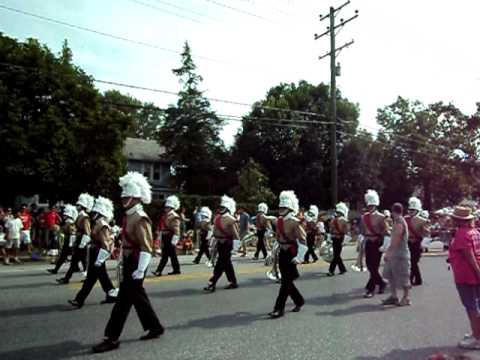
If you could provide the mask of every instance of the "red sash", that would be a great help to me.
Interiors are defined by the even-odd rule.
[[[369,230],[370,234],[371,235],[379,237],[381,237],[381,235],[374,230],[372,222],[371,223],[370,213],[367,213],[362,216],[362,218],[363,222],[368,230]]]
[[[224,228],[221,222],[221,215],[217,215],[214,220],[214,224],[216,229],[218,229],[223,236],[228,239],[232,239],[232,237]]]
[[[277,221],[277,229],[282,238],[286,238],[286,237],[284,229],[284,221],[283,217],[279,217]]]
[[[422,238],[422,236],[416,232],[413,226],[412,222],[412,218],[410,217],[406,217],[405,220],[407,224],[409,233],[410,233],[415,237],[413,238],[421,240]]]
[[[336,218],[332,220],[332,224],[335,228],[337,232],[338,235],[341,235],[342,233],[337,220]]]

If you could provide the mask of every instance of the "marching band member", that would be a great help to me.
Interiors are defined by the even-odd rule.
[[[349,230],[348,221],[348,208],[346,204],[341,202],[336,205],[335,216],[330,225],[330,230],[332,242],[333,254],[333,259],[330,265],[329,269],[328,276],[333,276],[337,264],[341,275],[347,272],[342,259],[341,254],[343,246],[343,242],[345,237]]]
[[[383,244],[383,239],[387,232],[387,227],[385,221],[385,216],[378,211],[377,208],[381,202],[378,193],[374,190],[368,190],[365,196],[365,201],[367,208],[367,212],[362,215],[362,219],[363,227],[362,227],[365,244],[365,258],[367,268],[370,274],[370,277],[366,285],[366,292],[364,296],[366,298],[370,298],[374,296],[375,287],[379,285],[379,292],[380,294],[384,293],[386,284],[379,272],[379,268],[382,254],[380,250]]]
[[[173,271],[167,274],[170,275],[174,275],[181,274],[180,267],[176,252],[176,246],[180,238],[180,230],[181,218],[176,212],[180,206],[180,202],[177,196],[173,195],[167,197],[164,207],[164,214],[161,219],[158,229],[161,238],[162,256],[156,271],[152,272],[156,276],[161,276],[163,270],[167,263],[169,258],[170,258]]]
[[[75,243],[76,237],[76,231],[75,222],[78,216],[78,212],[75,206],[70,204],[66,204],[63,211],[64,223],[62,230],[64,236],[64,240],[61,251],[60,255],[57,261],[54,269],[48,269],[47,271],[52,274],[57,274],[62,265],[64,264],[68,257],[68,256],[72,254],[72,250]]]
[[[408,245],[410,253],[410,280],[412,285],[415,286],[422,285],[422,278],[419,267],[419,262],[421,257],[422,249],[421,244],[424,236],[428,235],[429,231],[428,224],[428,220],[420,216],[422,209],[422,205],[421,200],[415,197],[411,197],[409,200],[408,215],[404,217],[408,227],[409,238],[408,241]]]
[[[122,204],[126,212],[122,228],[122,277],[118,297],[105,330],[105,339],[93,348],[93,352],[99,353],[113,350],[119,347],[119,338],[133,304],[144,330],[149,332],[139,339],[146,340],[157,338],[164,333],[164,329],[153,309],[143,286],[143,282],[147,268],[152,258],[153,246],[151,223],[150,219],[143,209],[142,203],[147,204],[151,203],[151,186],[143,175],[136,172],[130,172],[120,178],[120,185],[122,189]]]
[[[199,212],[200,214],[200,222],[199,226],[200,230],[199,232],[200,238],[200,242],[199,251],[196,257],[192,262],[198,265],[200,261],[203,254],[207,256],[209,262],[210,260],[209,241],[211,237],[212,233],[212,228],[211,224],[212,212],[208,207],[202,207]]]
[[[255,254],[253,259],[257,260],[261,250],[264,260],[267,256],[267,251],[265,245],[265,235],[267,230],[268,224],[268,219],[266,216],[268,212],[268,205],[265,203],[259,203],[256,218],[256,233],[258,241],[257,242],[257,246]]]
[[[74,300],[68,300],[73,307],[81,308],[97,281],[98,279],[106,295],[106,299],[101,303],[115,303],[118,291],[113,285],[106,268],[106,261],[110,258],[113,247],[113,239],[109,223],[113,217],[113,203],[109,199],[99,196],[95,201],[91,211],[92,217],[94,221],[94,226],[91,233],[91,240],[88,250],[88,263],[87,276],[80,290],[77,294]]]
[[[319,212],[318,207],[314,205],[311,205],[308,211],[305,215],[306,229],[306,234],[307,238],[306,238],[308,249],[305,255],[304,261],[305,265],[309,263],[310,254],[312,257],[314,262],[318,261],[318,257],[315,253],[316,239],[319,232],[318,216]]]
[[[58,284],[68,284],[70,279],[75,271],[77,271],[79,262],[81,261],[84,271],[87,271],[87,246],[90,241],[91,227],[89,214],[94,204],[94,198],[86,192],[80,195],[76,204],[78,212],[78,216],[75,223],[76,229],[76,240],[72,250],[73,252],[69,268],[63,279],[57,279]]]
[[[272,318],[278,318],[284,315],[285,306],[288,296],[291,297],[295,305],[293,312],[300,311],[305,302],[303,297],[294,284],[294,280],[298,278],[299,274],[297,269],[298,241],[300,241],[303,245],[306,241],[306,233],[300,221],[296,216],[299,210],[298,199],[293,191],[283,191],[280,195],[280,199],[279,206],[280,216],[277,220],[276,226],[277,236],[277,240],[280,246],[279,259],[279,266],[281,274],[281,284],[278,296],[273,311],[268,314]]]
[[[233,198],[224,195],[221,200],[220,209],[220,214],[216,215],[214,222],[213,236],[217,242],[216,245],[218,253],[218,259],[216,262],[214,269],[213,274],[204,290],[208,292],[214,292],[216,288],[216,283],[222,275],[225,272],[229,285],[224,288],[227,289],[233,289],[238,288],[238,285],[233,265],[231,259],[231,253],[234,247],[234,243],[239,242],[239,226],[237,221],[233,215],[235,212],[236,204]]]

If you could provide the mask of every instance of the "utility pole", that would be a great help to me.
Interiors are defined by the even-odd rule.
[[[319,35],[315,33],[314,38],[316,40],[322,38],[323,36],[330,35],[330,52],[318,58],[320,60],[326,57],[330,56],[330,69],[331,73],[330,92],[331,101],[330,108],[331,115],[330,138],[331,164],[331,198],[332,206],[335,207],[338,201],[338,184],[337,161],[337,143],[336,145],[337,121],[336,94],[336,77],[340,75],[340,66],[336,64],[336,60],[337,54],[343,49],[353,44],[353,40],[337,48],[336,47],[336,30],[358,17],[358,10],[355,10],[355,15],[346,20],[341,19],[338,25],[335,24],[335,18],[338,12],[346,6],[350,4],[350,0],[337,8],[330,7],[329,14],[324,16],[320,15],[320,22],[328,18],[329,18],[331,26],[327,27],[327,31]]]

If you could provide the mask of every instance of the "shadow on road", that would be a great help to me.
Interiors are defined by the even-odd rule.
[[[363,295],[364,289],[357,288],[350,291],[345,292],[341,293],[333,293],[329,295],[325,295],[316,297],[308,298],[308,305],[333,305],[344,304],[361,299]]]
[[[209,329],[225,328],[240,327],[248,325],[253,322],[258,321],[265,320],[269,320],[265,314],[254,314],[247,312],[236,312],[236,313],[225,315],[220,315],[199,319],[189,321],[184,324],[168,327],[169,330],[188,329],[196,327],[200,328]]]
[[[390,352],[378,357],[372,356],[364,356],[356,357],[355,360],[421,360],[425,360],[434,354],[439,355],[444,355],[444,357],[438,357],[439,359],[452,360],[472,360],[479,359],[476,357],[471,357],[464,351],[455,347],[428,347],[424,348],[410,349],[405,350],[397,349],[390,351]]]
[[[4,319],[8,317],[25,316],[29,316],[48,313],[57,312],[63,312],[74,311],[71,305],[65,305],[53,304],[53,305],[26,307],[21,308],[13,309],[0,310],[0,319]]]
[[[344,309],[338,309],[330,311],[326,311],[316,312],[316,316],[331,316],[335,317],[348,316],[360,313],[365,313],[382,312],[386,309],[379,304],[361,304]]]
[[[0,359],[5,360],[16,360],[20,359],[39,360],[57,360],[70,358],[74,356],[86,355],[90,351],[90,347],[86,346],[74,341],[67,341],[61,343],[36,347],[25,348],[20,350],[17,350],[0,352]]]

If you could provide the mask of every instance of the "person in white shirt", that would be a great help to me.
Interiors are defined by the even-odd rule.
[[[7,256],[5,264],[10,264],[9,257],[12,257],[15,263],[21,263],[18,257],[18,250],[20,246],[20,235],[23,228],[23,224],[20,218],[21,212],[16,210],[14,218],[10,218],[6,223],[6,242]]]

